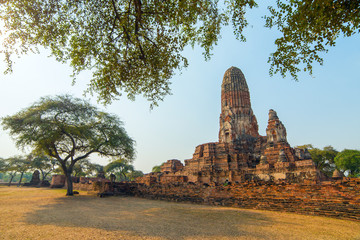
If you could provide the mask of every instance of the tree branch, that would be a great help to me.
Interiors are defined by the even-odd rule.
[[[70,156],[72,158],[74,156],[76,147],[76,143],[73,137],[62,128],[63,129],[61,129],[64,134],[69,137],[72,143],[72,147],[73,146],[71,150],[70,149],[70,154],[67,156]],[[68,157],[67,158],[68,160]]]

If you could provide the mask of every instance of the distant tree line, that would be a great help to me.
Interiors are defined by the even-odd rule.
[[[328,177],[331,177],[335,169],[339,170],[342,173],[346,176],[353,177],[360,177],[360,151],[356,150],[344,149],[343,151],[339,152],[331,146],[326,146],[322,149],[317,148],[310,144],[305,144],[307,145],[297,146],[297,148],[307,148],[310,153],[313,160],[317,168]]]
[[[33,167],[30,156],[14,156],[6,159],[0,158],[0,170],[1,174],[0,176],[0,180],[7,181],[9,185],[13,182],[17,181],[19,186],[23,180],[24,177],[27,181],[31,179],[31,174],[28,173]]]
[[[30,154],[26,156],[16,156],[5,159],[0,157],[0,182],[6,182],[9,186],[13,183],[17,182],[19,187],[21,183],[30,182],[33,173],[37,169],[40,173],[40,181],[51,181],[51,174],[63,174],[62,170],[56,160],[43,154],[41,155],[36,155]],[[138,176],[143,176],[143,172],[135,169],[133,165],[125,160],[121,159],[114,159],[104,166],[96,163],[91,163],[88,159],[84,159],[74,164],[73,175],[75,177],[96,177],[99,172],[103,172],[107,175],[114,174],[117,181],[134,181]]]

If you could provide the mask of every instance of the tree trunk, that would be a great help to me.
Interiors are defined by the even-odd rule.
[[[11,177],[8,185],[10,188],[11,184],[11,183],[15,175],[14,173],[14,175],[10,174]]]
[[[41,181],[45,181],[47,176],[49,173],[45,173],[43,176],[43,180]]]
[[[67,189],[67,194],[65,195],[69,196],[73,196],[73,184],[71,176],[71,172],[70,169],[67,169],[65,176],[66,177]]]
[[[41,182],[43,182],[44,181],[46,176],[43,170],[40,169],[42,174],[42,178]]]
[[[17,187],[19,187],[21,183],[23,176],[24,172],[21,172],[20,180],[19,181]]]

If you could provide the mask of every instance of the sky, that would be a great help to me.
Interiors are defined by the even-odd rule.
[[[303,73],[299,74],[299,81],[295,82],[292,78],[270,77],[267,60],[270,54],[275,48],[274,41],[280,33],[263,27],[265,21],[260,17],[267,13],[265,7],[249,11],[247,15],[250,25],[245,31],[246,43],[236,40],[230,26],[222,30],[222,37],[212,52],[213,56],[209,61],[205,61],[200,48],[185,48],[184,55],[189,59],[189,67],[171,79],[172,94],[151,111],[149,103],[140,96],[134,101],[130,101],[124,97],[108,106],[98,104],[95,96],[82,96],[91,77],[91,72],[85,72],[80,75],[75,85],[72,85],[71,68],[67,65],[56,62],[54,58],[48,57],[49,52],[42,50],[40,54],[30,54],[15,60],[14,71],[11,75],[0,75],[0,118],[13,114],[29,106],[43,96],[63,94],[71,94],[76,97],[85,98],[101,109],[117,115],[124,122],[124,126],[128,133],[136,142],[137,157],[133,163],[136,169],[146,173],[151,171],[152,167],[170,159],[178,159],[182,161],[191,158],[197,145],[218,140],[221,86],[223,75],[228,68],[232,66],[240,68],[244,74],[248,84],[253,112],[257,118],[260,135],[266,135],[265,130],[267,125],[269,109],[274,109],[287,129],[287,139],[291,146],[310,144],[319,148],[330,145],[339,151],[346,149],[360,149],[360,52],[359,35],[348,38],[339,38],[336,46],[330,49],[324,56],[324,66],[314,65],[313,76]],[[4,158],[25,153],[17,149],[7,131],[0,128],[0,157]],[[92,155],[91,161],[105,165],[109,161]],[[3,72],[6,64],[0,60],[0,71]]]

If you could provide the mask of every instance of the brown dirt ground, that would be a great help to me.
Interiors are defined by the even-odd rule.
[[[174,203],[163,201],[156,201],[130,197],[117,197],[99,198],[82,192],[74,197],[65,197],[65,190],[44,189],[21,187],[22,188],[0,186],[0,239],[154,239],[178,239],[182,240],[197,239],[280,239],[327,239],[360,239],[360,223],[350,221],[328,218],[267,211],[250,210],[179,203]]]

